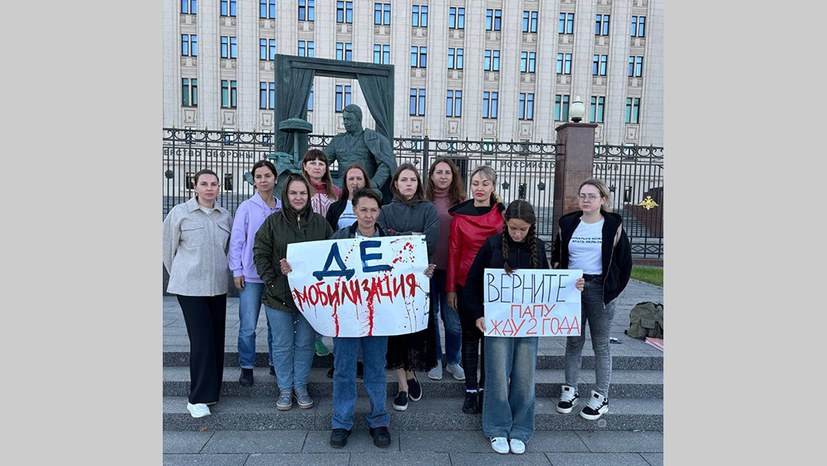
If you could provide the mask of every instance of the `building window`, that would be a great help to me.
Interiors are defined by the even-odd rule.
[[[341,60],[352,61],[352,43],[348,43],[336,42],[336,59]]]
[[[502,13],[502,9],[487,9],[486,12],[485,29],[489,31],[501,31]]]
[[[181,14],[197,14],[197,0],[181,0]]]
[[[524,73],[535,73],[536,52],[527,52],[523,51],[525,52],[521,52],[520,71]]]
[[[610,15],[604,14],[597,14],[595,18],[595,36],[608,36],[609,34]]]
[[[197,57],[197,34],[181,34],[181,56],[188,56]]]
[[[411,46],[411,68],[427,68],[427,46]]]
[[[381,64],[390,64],[390,45],[386,44],[374,44],[374,52],[373,59],[374,63]]]
[[[235,17],[236,15],[237,0],[220,0],[220,16],[228,16]]]
[[[260,60],[274,61],[277,52],[275,39],[268,39],[260,38]]]
[[[533,120],[534,102],[534,93],[519,93],[519,120]]]
[[[428,27],[428,6],[422,5],[412,5],[412,27]]]
[[[605,100],[605,96],[592,96],[591,99],[589,122],[600,123],[604,122]]]
[[[414,116],[425,116],[426,94],[426,89],[420,89],[410,88],[410,96],[409,115]]]
[[[558,74],[571,75],[572,53],[558,53],[556,63],[556,73]]]
[[[263,19],[276,19],[276,0],[259,0],[259,17]]]
[[[496,119],[498,112],[498,92],[496,91],[488,92],[490,91],[483,91],[483,99],[482,118],[489,119]]]
[[[182,106],[187,107],[196,107],[198,99],[197,86],[197,78],[182,78]]]
[[[643,56],[630,56],[629,59],[628,73],[628,77],[642,77]]]
[[[306,21],[313,22],[315,19],[315,0],[298,0],[298,21]]]
[[[233,36],[221,36],[221,58],[230,59],[237,59],[237,37]]]
[[[307,41],[299,40],[298,43],[298,49],[297,56],[308,57],[315,57],[315,41]]]
[[[527,33],[536,33],[537,31],[538,11],[523,11],[522,28],[522,32]]]
[[[631,23],[631,37],[645,37],[645,26],[646,16],[632,16]]]
[[[593,76],[606,76],[607,64],[607,55],[593,55],[593,67],[592,72]]]
[[[337,1],[337,16],[336,23],[344,23],[353,24],[353,1]]]
[[[489,71],[499,71],[500,65],[500,50],[485,50],[484,55],[484,70]]]
[[[275,82],[260,82],[260,109],[275,109]]]
[[[335,85],[335,110],[337,113],[341,113],[344,107],[351,104],[352,88],[350,85]]]
[[[391,25],[391,3],[374,3],[374,25]]]
[[[639,124],[640,98],[627,98],[626,100],[625,119],[625,123]]]
[[[449,19],[448,23],[449,29],[464,29],[465,13],[465,8],[449,7]]]
[[[570,96],[568,95],[555,95],[554,120],[564,122],[568,121],[568,116]]]
[[[574,13],[559,13],[558,34],[573,34],[574,20]]]
[[[447,90],[446,109],[446,117],[461,117],[462,107],[462,90]]]
[[[221,80],[221,108],[237,108],[237,80]]]
[[[464,48],[448,48],[448,69],[456,69],[463,70],[464,54]]]
[[[314,90],[314,86],[312,83],[311,86],[310,92],[308,97],[307,108],[308,111],[312,111],[313,109]]]

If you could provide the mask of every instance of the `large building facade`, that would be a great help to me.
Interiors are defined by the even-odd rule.
[[[164,127],[271,132],[278,126],[273,120],[275,97],[274,59],[276,54],[307,56],[395,65],[395,98],[394,120],[395,137],[473,140],[555,141],[555,127],[569,120],[568,107],[579,96],[588,108],[583,121],[597,123],[596,144],[663,146],[663,0],[352,0],[164,0],[163,115]],[[342,132],[341,108],[350,103],[359,104],[365,112],[364,125],[374,127],[356,80],[316,77],[308,104],[308,119],[316,135]]]

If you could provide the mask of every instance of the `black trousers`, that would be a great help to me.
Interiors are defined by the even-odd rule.
[[[190,403],[211,403],[219,401],[219,394],[223,376],[227,294],[215,296],[187,296],[177,295],[178,302],[183,312],[190,344],[190,393],[188,399]]]
[[[482,339],[485,335],[475,326],[475,320],[471,312],[465,308],[463,297],[463,287],[457,286],[457,304],[462,332],[462,365],[466,375],[465,384],[467,390],[476,390],[484,386],[485,381],[484,358],[484,347]],[[479,379],[476,377],[479,371]]]

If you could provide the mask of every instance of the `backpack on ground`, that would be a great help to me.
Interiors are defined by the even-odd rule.
[[[663,338],[663,306],[661,303],[647,302],[642,302],[635,305],[630,312],[630,322],[629,327],[625,332],[629,337],[640,339],[645,339],[646,337]]]

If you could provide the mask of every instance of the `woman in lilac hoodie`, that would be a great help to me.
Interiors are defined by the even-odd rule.
[[[239,381],[242,386],[250,386],[254,383],[253,370],[255,363],[255,347],[256,329],[261,306],[261,299],[264,288],[253,261],[253,245],[256,232],[270,214],[281,211],[281,201],[273,195],[277,178],[277,170],[269,160],[260,160],[253,166],[252,175],[257,193],[239,205],[234,218],[228,257],[229,265],[234,277],[234,283],[239,292],[239,320],[238,351],[241,370]],[[268,319],[268,358],[271,374],[275,374],[270,357],[272,346],[272,333]]]

